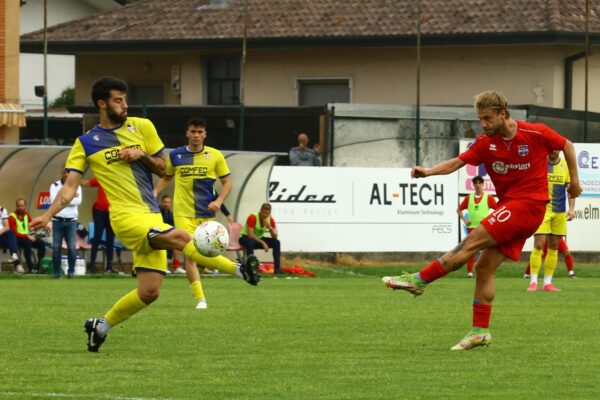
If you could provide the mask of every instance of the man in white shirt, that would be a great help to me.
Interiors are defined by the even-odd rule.
[[[8,218],[8,212],[4,207],[0,206],[0,247],[7,249],[10,253],[10,261],[16,262],[15,272],[19,273],[23,273],[25,272],[23,268],[18,261],[19,261],[16,235],[9,225]]]
[[[69,205],[56,214],[52,219],[53,253],[54,278],[60,278],[61,274],[61,251],[63,239],[65,240],[67,247],[68,268],[67,277],[73,278],[76,260],[76,240],[78,221],[78,207],[81,203],[82,199],[82,194],[81,187],[78,186],[76,195]],[[67,177],[67,173],[65,170],[65,165],[61,166],[61,179],[53,183],[50,188],[50,203],[54,202],[55,198],[59,193]]]

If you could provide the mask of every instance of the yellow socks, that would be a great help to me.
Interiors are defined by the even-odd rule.
[[[109,311],[105,315],[106,322],[112,327],[121,322],[127,319],[147,306],[141,299],[136,288],[117,301]]]
[[[535,277],[535,281],[537,281],[537,277],[541,268],[542,260],[542,256],[543,250],[534,248],[531,253],[530,260],[530,266],[531,282],[534,282],[534,275]]]
[[[555,271],[557,265],[558,255],[558,250],[554,249],[548,249],[546,257],[544,264],[544,285],[552,284],[552,278]]]
[[[211,257],[207,257],[200,254],[196,249],[192,241],[191,241],[186,244],[183,250],[184,255],[188,257],[201,266],[206,267],[212,269],[217,269],[228,274],[239,276],[238,271],[237,264],[231,261],[223,256]]]
[[[205,297],[204,294],[202,285],[200,281],[194,281],[190,286],[195,300],[197,301],[204,300]]]

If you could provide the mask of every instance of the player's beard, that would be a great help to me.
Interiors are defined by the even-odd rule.
[[[127,112],[123,110],[123,113],[119,114],[113,109],[109,107],[107,109],[107,116],[110,121],[116,125],[121,124],[122,124],[126,121],[127,117]]]

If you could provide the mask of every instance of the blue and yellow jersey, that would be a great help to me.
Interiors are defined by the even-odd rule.
[[[557,164],[548,163],[548,187],[550,202],[547,206],[547,211],[558,212],[566,212],[567,208],[566,204],[567,196],[567,184],[570,183],[570,176],[568,167],[565,160],[561,159]]]
[[[97,125],[87,133],[77,138],[66,161],[66,170],[83,173],[88,164],[104,190],[109,201],[111,214],[138,212],[160,212],[157,202],[152,193],[153,187],[152,174],[149,168],[140,161],[129,163],[120,160],[118,154],[122,148],[138,148],[152,156],[160,155],[163,150],[164,146],[152,122],[148,119],[129,117],[121,127],[110,129],[104,129]]]
[[[216,215],[207,209],[208,205],[216,198],[213,186],[216,179],[228,176],[230,171],[225,159],[219,150],[206,146],[201,151],[191,152],[184,146],[171,151],[167,160],[167,175],[175,177],[175,184],[173,206],[173,212],[175,217],[202,218],[211,218]]]

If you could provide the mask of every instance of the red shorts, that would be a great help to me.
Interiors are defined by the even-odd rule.
[[[546,211],[546,202],[528,199],[500,201],[494,212],[485,218],[481,223],[488,232],[498,243],[497,248],[508,257],[516,261],[519,260],[523,246],[527,239],[535,233],[542,222]]]

